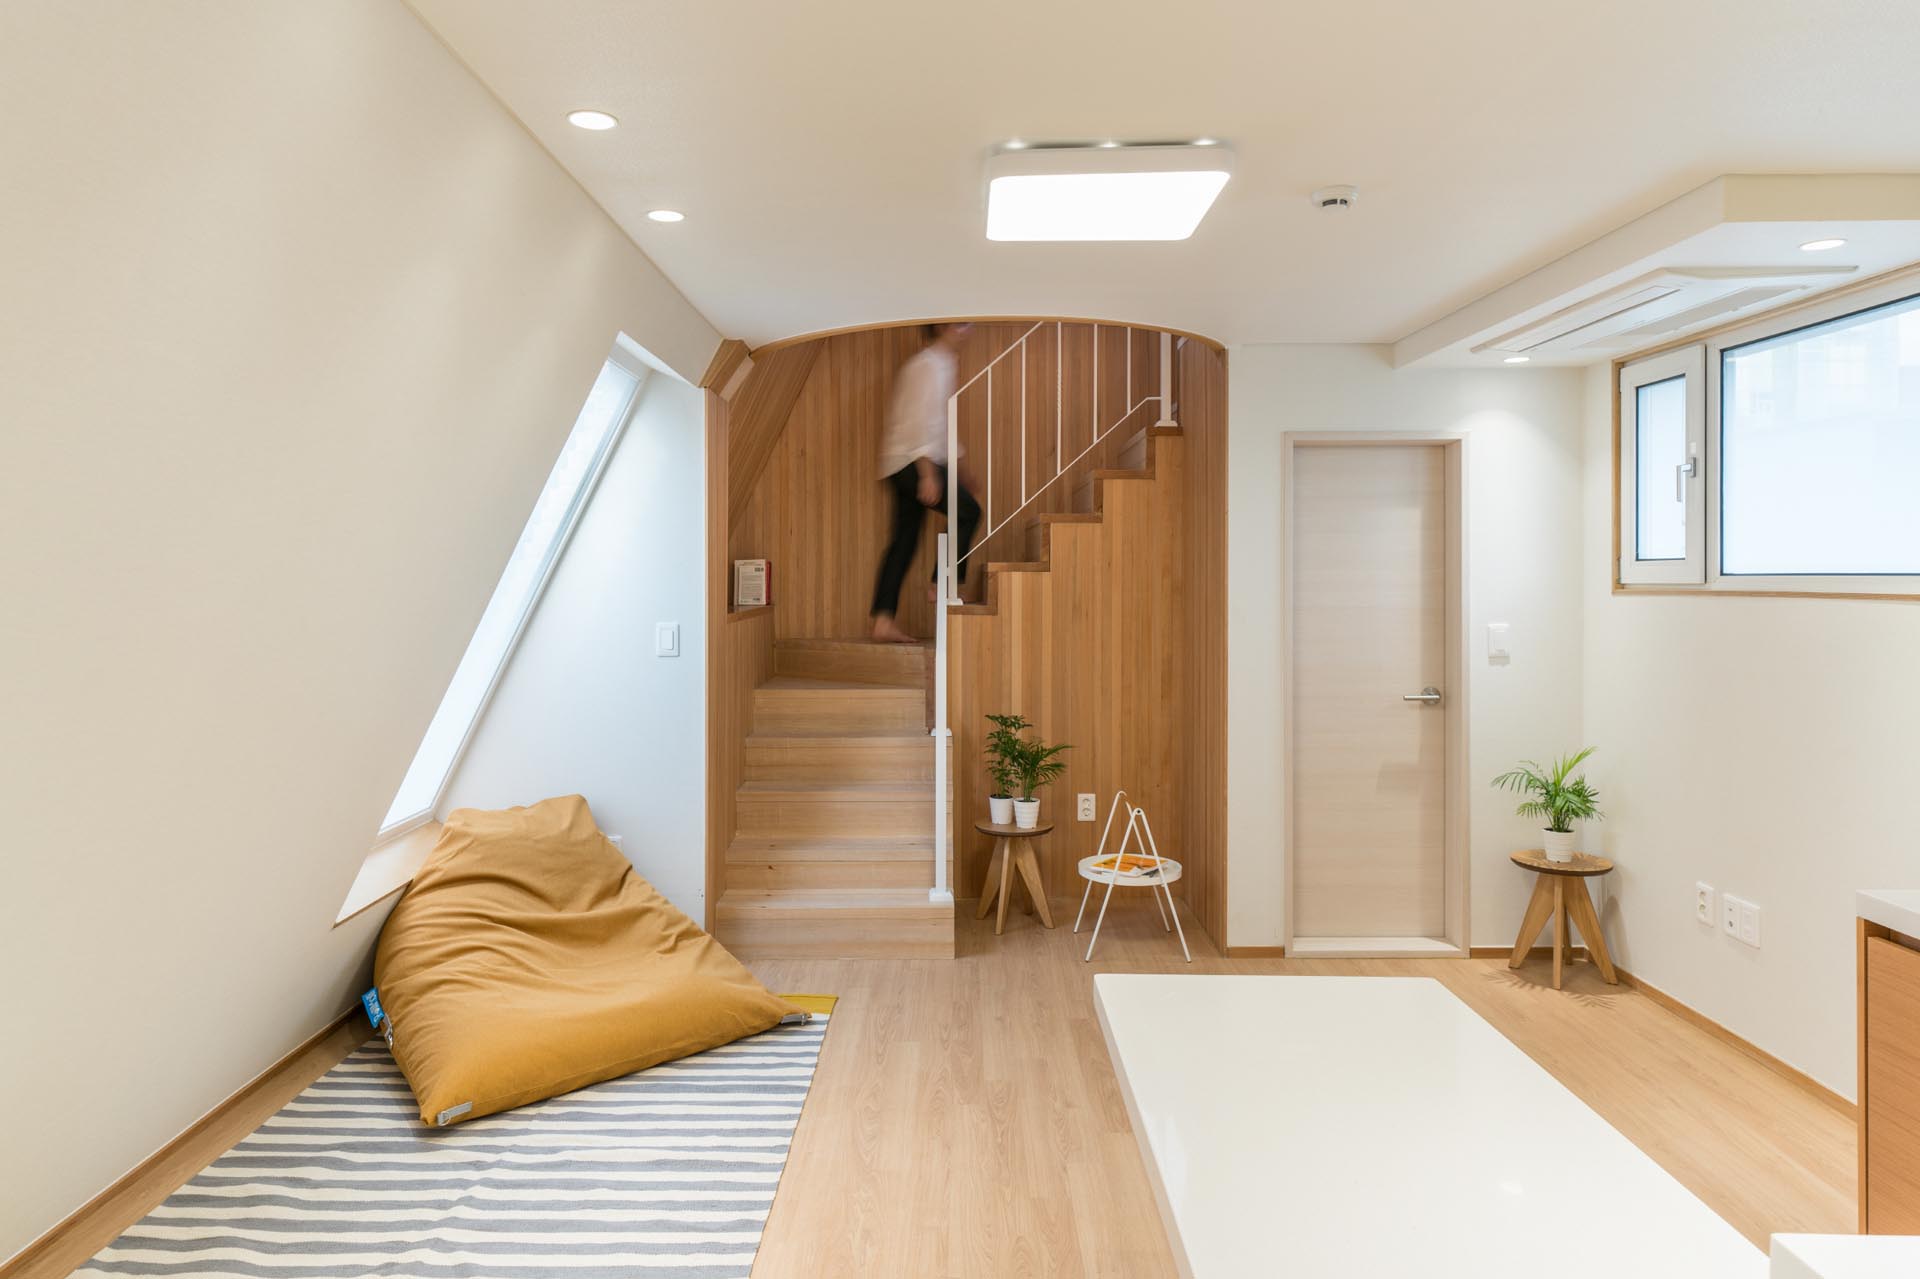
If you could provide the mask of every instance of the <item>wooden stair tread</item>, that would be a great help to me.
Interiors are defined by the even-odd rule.
[[[826,638],[792,638],[775,640],[775,647],[792,650],[843,651],[862,653],[873,651],[915,653],[933,647],[933,640],[924,640],[916,644],[893,643],[866,639]]]
[[[918,695],[920,690],[912,686],[879,684],[863,681],[817,678],[776,674],[758,685],[758,690],[783,691],[814,691],[826,693],[857,693],[870,696],[877,695],[883,696]]]
[[[987,568],[989,573],[1006,572],[1044,572],[1049,570],[1049,563],[1045,561],[996,562],[988,563]]]
[[[877,728],[826,733],[797,730],[789,733],[755,731],[743,739],[745,745],[800,749],[845,745],[850,742],[866,745],[891,744],[903,750],[932,745],[932,735],[927,732],[904,732],[896,729]]]
[[[926,861],[930,866],[933,853],[932,835],[906,835],[890,837],[796,835],[792,836],[737,836],[729,846],[726,853],[728,861]]]
[[[865,799],[917,799],[929,797],[931,784],[927,781],[896,779],[879,780],[844,780],[824,782],[793,780],[749,780],[741,783],[738,793],[743,798],[765,798],[782,797],[807,800],[843,799],[856,802]]]
[[[717,907],[720,919],[747,917],[770,918],[951,917],[953,907],[950,902],[932,902],[926,887],[888,888],[748,890],[729,889],[722,894]]]

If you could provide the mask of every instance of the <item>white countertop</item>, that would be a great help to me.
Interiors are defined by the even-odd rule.
[[[1428,978],[1101,974],[1095,978],[1096,1005],[1181,1273],[1189,1279],[1494,1279],[1551,1274],[1558,1279],[1759,1279],[1768,1267],[1762,1253],[1439,983]]]
[[[1861,918],[1911,936],[1920,936],[1920,889],[1869,889],[1856,891],[1856,914]]]
[[[1920,1273],[1920,1237],[1839,1235],[1783,1234],[1772,1236],[1770,1279],[1911,1279]]]

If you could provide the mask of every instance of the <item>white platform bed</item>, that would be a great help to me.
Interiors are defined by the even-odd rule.
[[[1101,974],[1095,978],[1096,1005],[1181,1274],[1189,1279],[1503,1279],[1550,1274],[1560,1279],[1710,1279],[1766,1275],[1765,1255],[1439,983],[1427,978],[1215,976]]]

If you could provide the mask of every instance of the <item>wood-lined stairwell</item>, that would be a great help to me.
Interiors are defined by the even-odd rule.
[[[773,673],[753,691],[741,786],[735,794],[736,831],[726,854],[724,890],[715,913],[714,934],[734,952],[747,956],[952,957],[953,906],[928,899],[933,882],[932,796],[933,750],[927,722],[928,648],[857,641],[789,639],[773,646]]]

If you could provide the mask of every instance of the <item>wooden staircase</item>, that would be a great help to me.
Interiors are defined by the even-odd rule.
[[[736,833],[727,853],[725,885],[716,910],[714,933],[731,950],[746,957],[942,957],[953,955],[953,905],[928,900],[933,881],[932,793],[933,751],[928,722],[931,649],[845,640],[780,640],[774,643],[772,675],[754,691],[743,782],[735,796]]]

